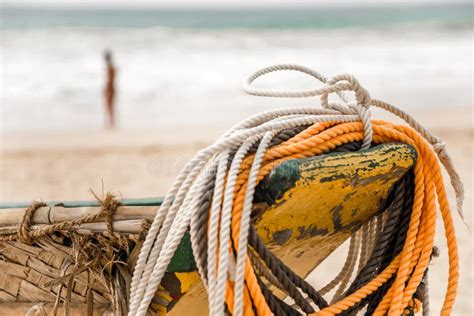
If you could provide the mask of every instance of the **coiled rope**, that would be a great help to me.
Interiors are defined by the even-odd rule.
[[[129,315],[144,315],[175,251],[185,232],[190,227],[193,252],[208,293],[210,315],[223,315],[227,312],[237,315],[254,315],[289,314],[288,305],[273,295],[255,272],[249,253],[265,258],[265,264],[278,282],[288,292],[303,311],[312,315],[333,315],[356,309],[366,304],[372,296],[379,296],[378,305],[371,307],[376,315],[400,315],[407,309],[413,309],[418,306],[414,296],[424,276],[432,253],[435,228],[437,199],[444,223],[449,259],[449,274],[446,293],[441,315],[449,315],[453,308],[458,282],[458,256],[454,228],[437,156],[447,171],[456,195],[458,212],[462,215],[463,186],[443,143],[406,113],[382,101],[371,99],[368,93],[352,75],[343,74],[327,79],[316,71],[302,66],[285,64],[264,68],[251,75],[243,87],[251,95],[274,97],[307,97],[320,96],[322,108],[297,108],[268,111],[245,120],[228,131],[213,144],[199,152],[183,169],[166,195],[143,244],[132,279]],[[348,258],[342,272],[321,291],[326,292],[338,285],[334,301],[328,307],[319,293],[309,288],[279,264],[275,268],[255,242],[251,227],[251,209],[256,186],[273,168],[284,161],[324,154],[342,145],[361,141],[361,150],[380,143],[401,142],[412,145],[419,154],[414,168],[413,190],[413,199],[409,207],[407,229],[396,251],[386,254],[388,248],[379,249],[378,242],[391,222],[389,217],[382,228],[383,218],[370,221],[352,239]],[[323,83],[322,87],[303,91],[258,89],[251,86],[254,80],[268,73],[282,70],[291,70],[306,73]],[[409,126],[370,119],[370,106],[382,108],[404,119]],[[317,304],[320,310],[313,313],[286,282],[288,278]],[[358,260],[357,278],[346,290]],[[338,94],[340,102],[328,101],[331,94]],[[208,230],[203,233],[199,226],[207,222]],[[346,92],[353,92],[355,100],[350,102]],[[363,250],[360,239],[371,245]],[[392,238],[390,245],[401,240]],[[207,249],[199,242],[205,239]],[[385,253],[380,260],[380,252]]]

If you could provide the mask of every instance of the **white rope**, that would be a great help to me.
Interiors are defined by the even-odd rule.
[[[224,188],[224,184],[230,152],[226,151],[220,156],[218,169],[215,181],[215,187],[213,195],[213,199],[211,204],[209,222],[210,222],[208,235],[207,264],[208,282],[209,286],[208,293],[215,293],[216,280],[217,276],[216,269],[217,262],[216,258],[218,233],[218,226]],[[209,295],[209,309],[210,311],[216,296]]]
[[[237,259],[234,292],[234,314],[238,316],[243,315],[243,293],[245,260],[247,257],[247,253],[248,239],[253,201],[257,179],[260,169],[263,157],[271,141],[275,134],[275,132],[267,132],[260,143],[254,158],[250,171],[243,207],[238,245]]]
[[[433,146],[448,172],[457,195],[458,209],[461,213],[463,194],[462,185],[442,142],[405,113],[386,103],[370,98],[369,94],[352,75],[343,74],[327,79],[315,70],[297,65],[284,64],[267,67],[252,74],[245,83],[244,88],[249,94],[274,97],[320,97],[322,108],[314,108],[308,107],[268,111],[251,117],[231,128],[210,146],[201,150],[197,154],[183,169],[171,187],[158,211],[142,246],[132,278],[129,315],[145,315],[151,301],[171,259],[186,230],[191,226],[191,241],[194,255],[199,259],[197,232],[199,204],[200,198],[210,180],[215,176],[215,185],[209,214],[207,275],[203,275],[205,268],[198,266],[199,272],[203,277],[209,296],[209,310],[212,315],[224,315],[226,283],[230,278],[235,279],[234,305],[237,315],[243,314],[243,301],[242,297],[245,261],[247,257],[247,240],[253,194],[255,189],[256,179],[262,159],[273,136],[280,131],[300,126],[311,125],[320,122],[362,122],[364,130],[363,149],[368,148],[372,141],[372,123],[370,117],[370,105],[382,108],[399,116],[425,137]],[[248,151],[256,142],[260,142],[249,175],[243,209],[237,254],[236,258],[229,252],[230,228],[236,180],[242,162]],[[282,70],[289,70],[303,72],[313,77],[322,83],[322,87],[306,90],[271,90],[254,88],[250,85],[258,78],[268,73]],[[351,240],[348,257],[341,271],[333,281],[323,288],[323,293],[340,284],[337,295],[346,287],[356,263],[360,246],[361,233],[357,233]],[[366,238],[371,245],[369,251],[373,248],[374,240],[379,233],[377,224],[374,220]],[[334,93],[339,96],[342,102],[329,102],[329,96]],[[349,103],[346,92],[352,92],[355,96],[355,103]],[[229,157],[233,158],[229,166]]]
[[[152,267],[150,276],[147,283],[145,283],[142,292],[143,297],[138,307],[136,315],[145,315],[151,301],[154,296],[160,282],[173,255],[189,225],[191,210],[199,208],[195,204],[192,208],[190,205],[195,199],[195,192],[199,184],[204,185],[205,181],[197,181],[190,187],[192,188],[185,190],[190,193],[186,195],[184,199],[178,193],[177,200],[183,204],[183,212],[175,212],[176,215],[167,229],[167,221],[164,222],[162,229],[168,232],[162,239],[161,231],[158,236],[156,245],[161,246],[161,251],[155,262],[157,263],[149,262],[148,266]],[[195,176],[195,173],[191,174],[191,178]],[[169,209],[172,211],[173,207]]]
[[[214,297],[213,303],[211,306],[211,315],[224,315],[224,305],[229,258],[229,250],[230,230],[231,216],[234,194],[234,188],[240,166],[246,154],[253,144],[258,140],[258,136],[254,136],[244,142],[235,155],[230,168],[224,193],[224,200],[222,209],[219,236],[217,278],[217,282],[213,293],[209,293],[209,297]],[[218,223],[211,223],[210,226],[213,225],[218,225]]]
[[[146,285],[146,282],[140,281],[149,279],[150,273],[147,263],[148,259],[155,260],[159,253],[160,249],[155,244],[155,239],[163,222],[167,216],[171,216],[174,214],[169,214],[168,211],[173,201],[176,194],[180,189],[186,178],[190,172],[194,163],[194,160],[188,163],[183,169],[166,195],[160,208],[159,209],[143,243],[134,271],[131,284],[131,292],[129,314],[133,316],[140,301],[141,298],[137,297],[142,294]]]

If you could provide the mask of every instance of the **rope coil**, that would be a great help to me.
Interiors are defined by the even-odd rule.
[[[403,207],[405,226],[404,235],[389,242],[398,252],[376,259],[371,259],[379,252],[376,239],[382,238],[384,229],[378,226],[381,220],[373,220],[351,239],[351,259],[344,264],[343,273],[320,291],[324,293],[340,284],[332,304],[328,306],[320,305],[321,309],[311,315],[333,315],[349,311],[365,302],[373,295],[379,297],[379,305],[369,305],[376,315],[399,315],[420,305],[413,297],[423,278],[432,252],[436,215],[436,197],[444,221],[450,262],[448,284],[442,314],[449,315],[453,308],[458,279],[458,256],[453,224],[437,156],[449,174],[457,199],[458,212],[462,215],[463,189],[459,176],[441,140],[424,128],[406,113],[387,103],[373,99],[353,75],[343,74],[327,79],[316,71],[299,65],[284,64],[264,68],[249,76],[243,90],[252,95],[274,97],[307,97],[320,96],[322,108],[300,108],[269,111],[252,117],[234,126],[210,146],[201,150],[183,169],[168,192],[151,226],[139,255],[132,280],[129,315],[144,315],[171,259],[185,231],[191,226],[191,241],[198,268],[208,292],[210,314],[223,315],[227,312],[237,315],[266,315],[288,313],[288,306],[274,296],[257,275],[249,255],[249,236],[253,238],[251,226],[251,209],[256,185],[276,166],[286,160],[314,156],[329,152],[344,144],[361,142],[361,149],[369,148],[373,143],[402,142],[414,146],[418,156],[414,170],[412,203],[398,202],[397,207]],[[288,70],[303,72],[323,83],[323,87],[307,90],[272,90],[255,88],[251,84],[258,78],[270,72]],[[371,119],[370,106],[382,108],[404,119],[410,127]],[[287,289],[292,287],[284,284],[288,273],[269,267],[279,283]],[[361,279],[346,290],[360,252],[358,274]],[[292,292],[304,312],[312,313],[307,305]],[[337,94],[343,102],[329,102],[330,94]],[[347,91],[355,94],[355,103],[348,102]],[[207,235],[198,227],[207,221]],[[290,137],[276,142],[272,140],[289,133]],[[359,239],[372,246],[360,251],[365,245]],[[316,297],[313,291],[306,287],[307,293]],[[199,242],[206,237],[204,246]],[[213,200],[205,202],[203,196]]]

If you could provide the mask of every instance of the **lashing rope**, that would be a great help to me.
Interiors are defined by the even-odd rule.
[[[362,142],[362,149],[367,148],[373,143],[401,142],[413,145],[418,155],[414,170],[414,196],[404,241],[398,254],[394,254],[384,267],[379,267],[370,280],[352,292],[336,298],[336,302],[314,313],[314,315],[333,315],[347,311],[372,295],[382,295],[380,303],[375,308],[374,314],[402,315],[406,308],[413,308],[413,297],[426,271],[432,250],[436,216],[436,196],[444,223],[450,264],[447,291],[442,310],[442,315],[449,315],[453,307],[458,281],[458,256],[453,224],[437,157],[446,168],[457,197],[458,212],[462,215],[463,187],[443,143],[407,114],[388,104],[371,98],[368,93],[353,76],[344,74],[328,79],[313,70],[297,65],[278,65],[263,69],[250,76],[245,86],[247,92],[255,95],[277,97],[301,97],[320,96],[323,108],[300,108],[269,111],[250,118],[232,128],[210,146],[200,151],[183,169],[168,192],[151,226],[141,250],[132,279],[129,315],[144,315],[171,259],[185,231],[191,226],[191,237],[194,255],[209,295],[209,310],[212,315],[223,315],[225,311],[238,315],[270,315],[275,310],[281,311],[287,308],[271,296],[255,273],[248,255],[248,231],[255,187],[274,167],[286,160],[321,155],[347,143]],[[250,86],[255,79],[267,73],[280,70],[294,70],[309,74],[325,84],[320,88],[303,91],[281,91],[257,89]],[[202,197],[209,188],[209,181],[214,183],[212,199],[208,213],[207,251],[203,251],[197,238],[203,238],[196,226],[203,222],[199,214],[203,214]],[[411,127],[370,119],[370,105],[382,108],[404,119]],[[360,234],[370,245],[377,236],[375,220]],[[371,259],[370,249],[360,257],[359,272],[363,271]],[[273,142],[274,136],[289,132],[291,137]],[[329,102],[329,96],[334,93],[339,95],[343,102]],[[355,93],[355,102],[349,103],[345,90]],[[347,272],[340,280],[348,283],[351,273]],[[290,131],[306,127],[293,137]],[[341,294],[346,288],[343,282],[339,287]],[[356,258],[347,265],[354,266]],[[272,300],[271,308],[266,300]]]

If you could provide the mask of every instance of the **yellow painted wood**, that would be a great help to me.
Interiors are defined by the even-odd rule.
[[[300,275],[306,275],[346,239],[364,222],[372,217],[380,210],[382,201],[386,198],[391,187],[414,163],[415,153],[410,146],[400,144],[380,145],[375,149],[358,152],[333,154],[325,157],[319,157],[297,164],[301,175],[294,187],[285,192],[284,196],[264,212],[256,223],[257,231],[269,248]]]
[[[175,273],[176,276],[180,282],[181,289],[181,293],[185,293],[188,292],[191,287],[198,283],[199,283],[200,277],[197,271],[192,271],[194,272],[187,272]]]
[[[336,153],[307,159],[285,162],[272,173],[281,174],[287,172],[289,179],[297,172],[299,176],[292,186],[257,218],[255,223],[258,233],[273,252],[292,269],[300,275],[305,276],[358,229],[360,225],[378,213],[393,184],[399,179],[414,165],[416,153],[412,147],[404,144],[385,144],[366,151],[347,153]],[[204,315],[208,314],[206,292],[200,283],[198,286],[191,287],[189,292],[171,310],[170,315]]]

